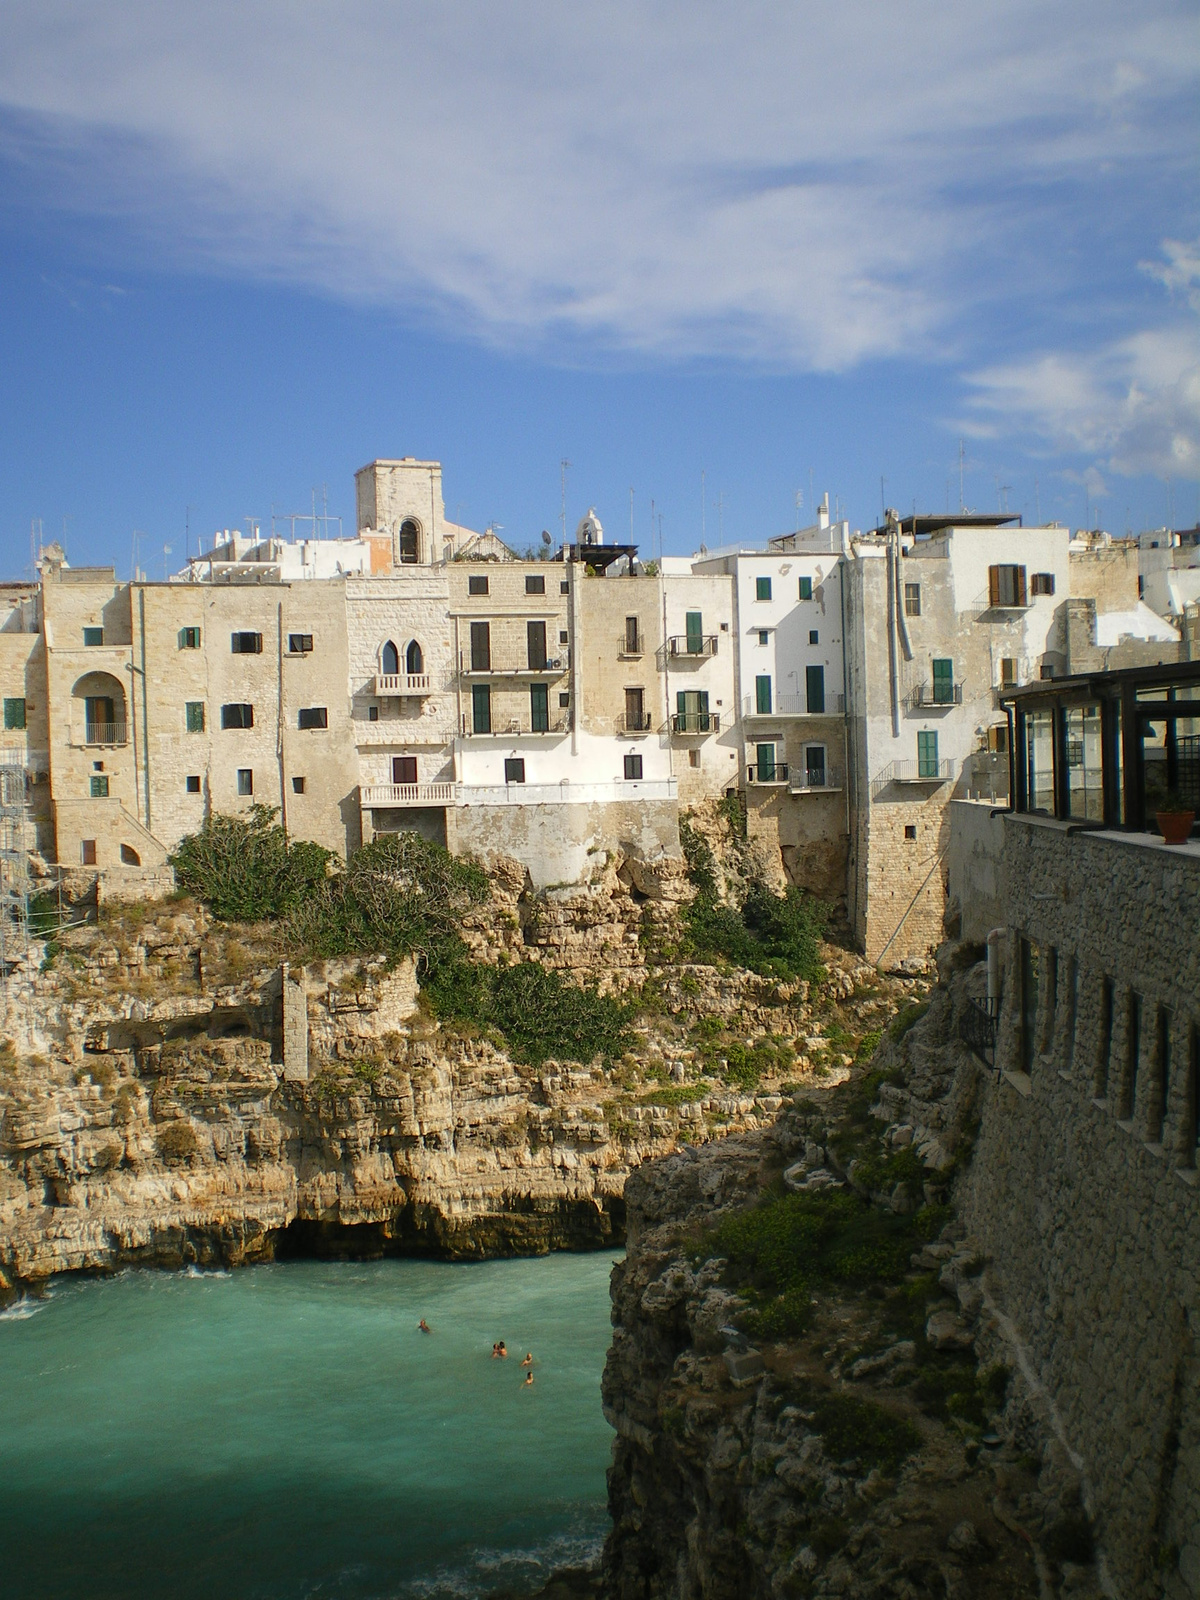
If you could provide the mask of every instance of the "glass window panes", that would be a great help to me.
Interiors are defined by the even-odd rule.
[[[905,582],[904,587],[904,601],[905,615],[914,617],[921,616],[921,597],[920,584],[915,582]]]
[[[1026,810],[1054,814],[1054,740],[1053,713],[1048,710],[1032,710],[1025,716],[1025,738]]]
[[[103,627],[84,627],[83,632],[83,642],[85,647],[99,647],[103,645]]]
[[[624,776],[626,780],[641,780],[643,775],[643,757],[636,753],[625,754],[623,766],[624,770]]]
[[[252,769],[238,769],[237,774],[237,791],[240,796],[248,796],[253,794],[253,774]]]
[[[1074,818],[1102,821],[1104,816],[1103,795],[1101,714],[1099,705],[1066,708],[1066,747],[1068,802],[1068,815]]]

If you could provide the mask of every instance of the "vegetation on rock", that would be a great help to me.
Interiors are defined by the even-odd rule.
[[[255,803],[244,816],[211,815],[197,833],[185,836],[170,859],[179,889],[202,899],[221,920],[251,922],[281,918],[318,893],[325,882],[333,854],[315,843],[290,840],[284,828],[276,821],[277,809]]]

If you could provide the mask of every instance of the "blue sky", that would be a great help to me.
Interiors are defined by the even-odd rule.
[[[612,532],[628,531],[650,546],[652,498],[668,552],[725,539],[759,539],[793,525],[824,489],[856,526],[874,522],[883,499],[905,511],[958,506],[960,438],[966,504],[1112,528],[1195,523],[1200,505],[1200,36],[1194,7],[1161,0],[943,3],[577,4],[242,3],[187,8],[135,0],[9,0],[0,29],[0,519],[5,575],[27,569],[32,517],[76,560],[129,562],[137,528],[143,566],[155,577],[215,528],[309,507],[315,486],[350,524],[353,470],[377,454],[441,458],[449,513],[524,545],[558,524],[563,456],[570,525],[593,503]]]

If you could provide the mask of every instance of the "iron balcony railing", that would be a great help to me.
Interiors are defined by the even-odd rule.
[[[650,731],[652,726],[652,718],[650,713],[626,714],[617,717],[616,730],[619,735],[631,736],[643,734]]]
[[[936,680],[932,682],[922,682],[911,691],[910,704],[915,707],[928,708],[948,707],[963,704],[963,686],[961,682],[942,682]]]
[[[466,677],[517,678],[521,677],[560,676],[568,670],[566,657],[548,658],[539,665],[527,662],[515,665],[499,666],[489,660],[486,664],[479,660],[460,653],[459,664],[460,675]]]
[[[423,696],[432,692],[430,673],[415,674],[402,673],[400,674],[379,674],[374,679],[374,693],[376,697],[399,696]]]
[[[954,763],[949,759],[936,761],[915,759],[894,761],[880,770],[871,780],[871,795],[876,798],[891,785],[939,786],[953,779],[955,770]]]
[[[124,721],[115,722],[88,722],[85,726],[82,743],[87,746],[122,746],[128,742],[127,726]]]
[[[561,735],[569,731],[569,721],[564,718],[549,720],[543,725],[532,726],[530,720],[518,718],[496,718],[488,729],[477,729],[470,714],[462,717],[461,734],[463,738],[471,738]]]
[[[996,1048],[999,1020],[999,1001],[995,999],[976,1000],[969,997],[959,1020],[959,1037],[985,1064],[994,1069],[996,1065]]]
[[[644,636],[640,630],[633,638],[623,632],[620,636],[618,652],[619,656],[626,658],[638,658],[644,654]]]
[[[675,713],[669,718],[670,733],[677,735],[706,736],[720,731],[720,714],[715,712],[701,711]]]
[[[771,706],[760,706],[757,695],[743,697],[743,717],[748,718],[768,718],[819,716],[841,716],[844,712],[844,693],[826,693],[820,709],[811,708],[807,696],[782,694],[772,697]]]
[[[793,794],[825,792],[840,790],[842,786],[840,773],[833,768],[792,768],[789,779],[789,789]]]
[[[750,764],[747,768],[747,782],[751,785],[759,786],[776,785],[786,785],[789,781],[789,764],[782,762],[777,762],[772,764]]]
[[[697,661],[718,654],[719,636],[711,634],[688,634],[680,636],[669,636],[666,642],[666,654],[673,659]]]

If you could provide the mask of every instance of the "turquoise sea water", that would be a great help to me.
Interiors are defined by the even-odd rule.
[[[607,1525],[604,1476],[612,1436],[600,1412],[599,1382],[608,1343],[608,1255],[555,1255],[548,1258],[464,1265],[401,1260],[362,1264],[290,1263],[221,1274],[129,1272],[110,1280],[59,1280],[46,1300],[0,1317],[0,1594],[10,1600],[376,1600],[432,1600],[535,1585],[552,1566],[576,1562],[599,1548]],[[529,1349],[535,1354],[535,1385],[524,1391],[518,1360]],[[490,1359],[491,1344],[502,1337],[512,1353],[506,1362]],[[433,1332],[415,1331],[423,1315]]]

